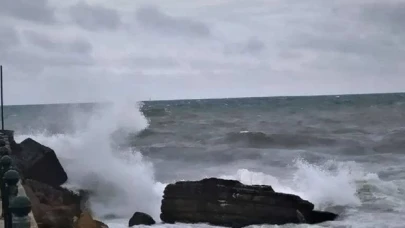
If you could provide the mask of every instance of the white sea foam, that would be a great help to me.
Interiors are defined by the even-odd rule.
[[[297,159],[294,164],[291,178],[281,180],[274,176],[259,172],[253,172],[246,169],[241,169],[237,171],[236,175],[226,175],[221,177],[225,178],[238,180],[246,184],[260,184],[271,185],[275,191],[294,194],[298,195],[305,199],[309,200],[315,204],[319,208],[323,208],[326,206],[359,206],[361,203],[357,195],[356,181],[363,178],[368,178],[368,176],[374,174],[368,174],[360,169],[353,171],[356,166],[340,165],[333,170],[329,169],[336,164],[331,161],[322,166],[312,165],[303,160]]]
[[[27,137],[31,137],[55,150],[68,174],[70,187],[90,190],[93,194],[90,200],[92,209],[96,216],[100,218],[109,215],[116,215],[118,219],[104,221],[112,228],[127,227],[128,218],[136,211],[142,211],[150,214],[159,222],[161,198],[165,184],[155,181],[153,164],[143,157],[141,153],[132,148],[120,149],[113,146],[111,134],[119,132],[121,134],[138,132],[148,127],[148,120],[139,112],[139,107],[125,102],[104,107],[84,119],[83,114],[78,115],[75,122],[76,132],[72,134],[61,134],[51,135],[47,134],[21,135],[16,136],[16,140],[20,141]],[[362,204],[361,198],[358,194],[359,188],[367,186],[377,189],[372,197],[380,198],[385,197],[387,202],[394,210],[400,211],[405,207],[398,203],[404,188],[399,189],[398,183],[380,180],[377,174],[367,172],[356,162],[339,162],[331,160],[321,165],[314,165],[298,158],[290,167],[285,167],[288,177],[279,177],[264,173],[251,171],[247,169],[240,169],[233,173],[217,173],[219,177],[238,180],[246,184],[265,184],[270,185],[277,191],[296,194],[312,202],[320,209],[336,206],[343,206],[354,212],[342,221],[334,222],[331,226],[353,225],[359,221],[363,221],[355,227],[366,227],[370,224],[367,214],[355,213]],[[168,227],[178,226],[187,227],[192,225],[158,225]],[[204,228],[207,225],[195,225]]]
[[[92,209],[97,217],[102,217],[108,215],[113,215],[124,218],[129,218],[136,210],[151,214],[155,219],[159,220],[160,202],[164,185],[155,182],[153,165],[149,162],[144,160],[143,156],[137,151],[132,149],[118,150],[112,146],[111,134],[118,130],[126,132],[138,132],[148,126],[148,121],[141,113],[136,105],[125,103],[115,103],[97,111],[84,121],[75,121],[76,127],[76,133],[70,135],[62,134],[48,136],[44,134],[37,134],[32,136],[20,135],[15,140],[20,141],[27,137],[31,137],[55,150],[69,176],[69,182],[67,186],[89,190],[93,193],[90,199]]]

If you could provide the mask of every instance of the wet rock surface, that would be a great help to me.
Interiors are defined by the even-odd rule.
[[[214,178],[209,178],[198,181],[182,181],[170,184],[165,189],[161,209],[161,218],[163,222],[170,223],[180,222],[185,223],[206,223],[214,225],[233,227],[242,227],[255,224],[270,224],[279,225],[291,223],[297,224],[302,223],[314,224],[333,220],[337,218],[337,214],[329,212],[315,211],[312,203],[295,195],[276,192],[270,186],[260,185],[245,185],[237,181]]]

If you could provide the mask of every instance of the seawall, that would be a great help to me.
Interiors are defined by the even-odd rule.
[[[14,142],[14,132],[9,130],[0,131],[0,140],[3,140],[5,143],[5,147],[9,150],[12,155],[13,153],[11,145],[11,142]],[[17,184],[18,188],[18,196],[26,196],[27,198],[27,195],[24,188],[21,183],[21,179]],[[36,228],[38,227],[37,222],[36,222],[32,212],[30,212],[28,216],[29,216],[31,224],[31,228]],[[4,227],[4,221],[2,218],[0,221],[0,228]],[[0,210],[1,212],[1,208],[0,206]]]

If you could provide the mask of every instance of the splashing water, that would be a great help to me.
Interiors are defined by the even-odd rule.
[[[72,124],[75,128],[75,132],[70,134],[48,134],[22,135],[15,136],[17,141],[30,137],[45,145],[54,149],[58,156],[69,177],[68,187],[75,189],[85,189],[91,191],[90,206],[96,217],[105,221],[111,228],[125,227],[129,217],[136,211],[140,211],[150,214],[155,220],[160,221],[159,217],[161,200],[165,184],[157,182],[154,177],[154,168],[151,162],[147,161],[140,152],[130,148],[119,149],[115,147],[112,135],[118,134],[123,137],[129,133],[136,133],[148,127],[148,121],[139,110],[139,106],[128,103],[115,103],[92,112],[90,116],[77,113]],[[301,159],[296,159],[291,167],[284,167],[289,176],[285,177],[274,176],[260,172],[254,172],[247,169],[241,169],[227,175],[218,174],[219,177],[238,180],[245,184],[262,184],[271,185],[276,191],[295,194],[314,203],[318,209],[323,209],[333,206],[358,207],[363,203],[358,195],[359,182],[378,187],[383,191],[392,192],[392,183],[382,182],[376,174],[365,172],[357,162],[339,162],[331,160],[319,165],[311,164]],[[112,215],[118,219],[106,220]],[[165,225],[165,227],[176,225]]]
[[[97,110],[88,118],[84,120],[80,112],[74,122],[76,129],[74,134],[62,134],[47,136],[40,134],[32,137],[41,143],[54,149],[67,173],[69,178],[67,185],[68,187],[88,190],[92,193],[90,199],[90,206],[96,217],[113,216],[121,218],[129,218],[136,211],[141,211],[151,215],[159,221],[160,203],[164,185],[155,182],[153,165],[145,160],[139,152],[128,148],[123,151],[119,151],[112,146],[111,134],[118,130],[128,133],[138,132],[148,127],[148,121],[139,110],[138,106],[127,103],[115,103]],[[17,140],[33,136],[19,135]]]
[[[357,193],[356,181],[366,179],[373,177],[378,178],[373,174],[366,173],[355,163],[340,163],[333,161],[328,161],[323,165],[319,166],[311,164],[301,159],[297,159],[294,163],[294,170],[290,178],[286,178],[282,182],[279,178],[260,172],[253,172],[246,169],[239,169],[235,175],[229,175],[221,176],[222,178],[238,180],[245,184],[258,184],[271,185],[275,191],[299,195],[304,199],[313,202],[318,209],[323,209],[329,206],[359,206],[361,203]]]

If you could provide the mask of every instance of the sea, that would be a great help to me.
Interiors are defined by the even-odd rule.
[[[376,227],[405,227],[405,93],[388,94],[249,98],[130,102],[126,101],[99,103],[33,105],[6,106],[4,111],[5,119],[5,128],[15,130],[16,141],[20,142],[29,137],[55,150],[69,177],[66,187],[72,189],[87,189],[93,193],[89,204],[95,216],[113,228],[128,227],[128,220],[136,210],[150,214],[158,223],[155,227],[212,227],[205,224],[162,224],[159,218],[162,195],[165,185],[181,180],[196,180],[208,177],[218,177],[238,180],[246,184],[270,184],[276,191],[296,194],[314,203],[317,209],[337,212],[341,216],[335,221],[314,225],[252,226],[257,227],[332,227],[336,228],[351,227],[355,228]]]

